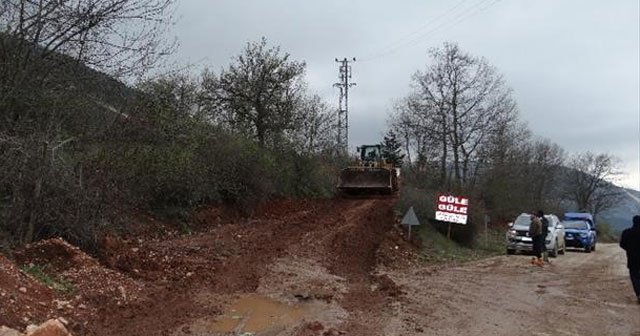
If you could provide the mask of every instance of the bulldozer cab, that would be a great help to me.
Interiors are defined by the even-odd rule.
[[[362,145],[364,146],[357,147],[357,149],[360,154],[360,159],[363,161],[372,162],[370,161],[378,162],[381,160],[382,156],[382,150],[381,145]]]

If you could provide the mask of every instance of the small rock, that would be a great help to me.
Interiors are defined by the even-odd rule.
[[[21,336],[22,334],[16,330],[14,329],[9,328],[5,326],[0,326],[0,336]]]
[[[26,287],[20,287],[19,290],[20,292],[24,293],[28,292],[27,291]]]
[[[310,294],[305,292],[306,293],[302,293],[294,294],[294,297],[300,301],[307,301],[312,298]]]
[[[63,325],[67,326],[69,324],[68,320],[67,320],[63,317],[58,317],[57,320],[61,322]]]
[[[55,300],[54,299],[54,303],[55,303],[58,310],[60,310],[64,309],[65,306],[69,305],[69,301]]]
[[[124,287],[122,286],[118,286],[118,289],[123,299],[126,300],[127,298],[126,292]]]
[[[307,324],[306,328],[313,331],[320,331],[324,330],[324,327],[320,322],[316,321],[315,321],[308,324]]]
[[[29,327],[27,330],[26,336],[72,336],[67,330],[63,324],[58,320],[49,320],[44,323],[38,327],[34,329],[29,330]]]

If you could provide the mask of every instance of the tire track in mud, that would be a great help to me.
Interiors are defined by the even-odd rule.
[[[395,284],[388,278],[380,278],[372,274],[377,266],[376,253],[387,232],[392,229],[395,220],[393,211],[394,199],[361,200],[357,206],[352,206],[343,215],[343,221],[341,226],[332,231],[327,246],[326,255],[334,258],[326,265],[332,273],[345,277],[348,281],[349,290],[340,302],[343,307],[351,313],[351,320],[341,327],[349,335],[381,335],[382,326],[386,318],[385,310],[389,309],[388,293],[371,289],[381,286],[388,285],[382,281],[386,279],[395,290]]]
[[[287,200],[272,202],[257,210],[251,218],[224,223],[203,233],[136,245],[140,256],[151,254],[162,256],[173,256],[172,264],[149,270],[147,281],[162,288],[152,296],[157,300],[133,307],[124,307],[118,311],[106,311],[87,334],[132,336],[145,334],[180,335],[182,327],[188,335],[189,321],[214,318],[224,310],[232,296],[255,294],[259,286],[270,286],[261,282],[271,271],[272,265],[283,258],[305,258],[320,264],[331,274],[345,278],[346,293],[333,299],[349,313],[349,318],[339,327],[350,335],[380,335],[381,312],[387,303],[386,293],[371,290],[378,285],[378,278],[371,274],[376,268],[376,251],[395,222],[393,209],[396,199],[388,197],[371,199]],[[180,272],[192,261],[198,262],[198,271],[188,279],[154,281],[158,274],[173,272],[173,264],[181,265]],[[133,256],[126,251],[133,247],[128,244],[125,249],[111,253],[126,258],[128,270],[143,271],[148,263],[143,257]],[[176,251],[188,251],[184,254],[174,255]],[[140,272],[136,277],[145,277]]]

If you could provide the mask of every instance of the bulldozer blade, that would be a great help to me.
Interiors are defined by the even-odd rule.
[[[356,167],[354,168],[346,168],[341,171],[338,189],[350,193],[392,193],[394,188],[393,180],[394,172],[388,169],[382,168],[376,168]]]

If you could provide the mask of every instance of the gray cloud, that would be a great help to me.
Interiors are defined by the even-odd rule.
[[[385,129],[385,119],[392,106],[392,100],[408,94],[411,74],[426,67],[426,50],[448,40],[458,42],[462,48],[475,55],[484,57],[500,71],[514,90],[522,116],[536,134],[558,143],[570,152],[587,150],[609,152],[619,156],[628,174],[623,183],[638,187],[639,66],[638,2],[634,0],[600,1],[570,0],[505,1],[481,0],[439,1],[367,1],[225,0],[207,1],[184,0],[178,3],[176,34],[181,44],[176,56],[179,63],[198,62],[215,70],[227,65],[232,57],[240,52],[246,42],[259,40],[263,36],[299,60],[306,60],[310,87],[331,102],[337,102],[337,94],[331,86],[337,79],[337,64],[333,61],[335,57],[357,57],[358,61],[353,65],[354,79],[358,84],[351,92],[351,145],[379,141]]]

